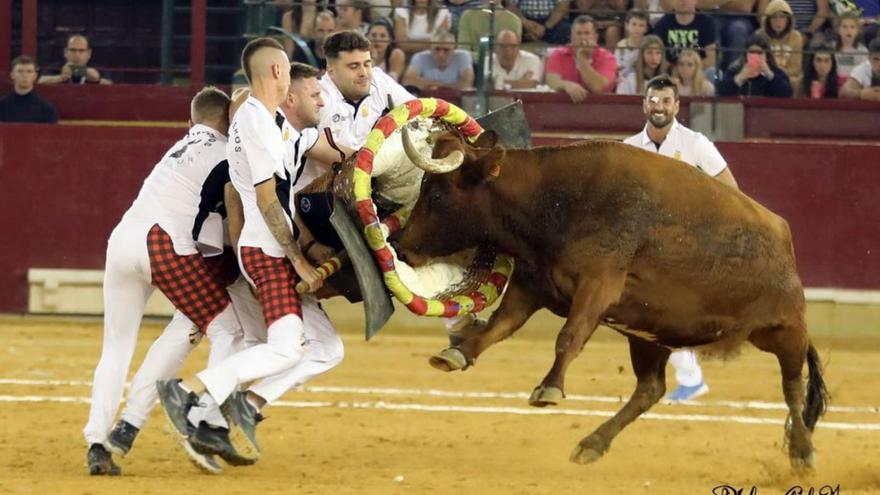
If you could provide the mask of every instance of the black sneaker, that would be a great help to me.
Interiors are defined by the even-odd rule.
[[[245,459],[256,461],[260,455],[260,450],[256,440],[256,424],[263,419],[258,411],[246,399],[246,393],[234,392],[221,405],[220,409],[229,426],[229,439],[232,446],[238,455]]]
[[[157,381],[157,387],[158,397],[163,407],[166,417],[171,425],[180,437],[184,439],[188,438],[187,417],[191,408],[199,405],[198,397],[195,393],[186,391],[180,384],[182,380],[176,379],[165,381]]]
[[[111,453],[123,456],[127,455],[132,447],[133,443],[139,432],[138,428],[123,420],[117,422],[114,428],[110,433],[107,439],[107,448]]]
[[[228,429],[220,427],[213,427],[203,420],[189,438],[190,444],[196,453],[207,455],[218,455],[228,464],[234,466],[243,466],[252,465],[257,461],[254,459],[250,459],[240,456],[235,450],[230,442]]]
[[[208,455],[197,452],[188,438],[178,440],[193,464],[201,470],[209,474],[218,474],[222,473],[222,467],[213,455]],[[188,421],[187,425],[190,439],[195,434],[196,428]]]
[[[121,474],[121,468],[113,462],[111,453],[107,451],[102,444],[92,444],[89,448],[87,455],[87,462],[90,475],[100,475],[117,476]]]

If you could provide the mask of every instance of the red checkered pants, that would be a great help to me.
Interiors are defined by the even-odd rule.
[[[298,280],[294,267],[288,258],[268,256],[261,248],[242,246],[240,252],[242,265],[246,274],[253,282],[256,287],[259,301],[268,327],[284,316],[292,314],[302,318],[302,312],[300,300],[295,290],[295,286]]]
[[[201,254],[180,256],[174,250],[172,239],[157,223],[150,230],[147,237],[147,245],[151,270],[152,284],[166,296],[176,308],[186,315],[204,333],[207,327],[231,302],[225,287],[218,281],[220,270],[215,268],[213,272]],[[211,262],[216,268],[220,262]]]

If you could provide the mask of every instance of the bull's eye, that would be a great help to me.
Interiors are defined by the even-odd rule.
[[[443,196],[442,192],[438,191],[435,191],[430,194],[430,202],[435,206],[439,204],[442,200]]]

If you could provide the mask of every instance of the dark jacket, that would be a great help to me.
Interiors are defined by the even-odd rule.
[[[718,88],[718,92],[719,96],[757,96],[780,97],[793,97],[793,92],[792,87],[789,79],[786,73],[777,67],[772,69],[774,76],[772,80],[767,78],[763,75],[747,80],[742,86],[738,87],[734,81],[735,76],[738,74],[742,67],[742,63],[734,63],[723,75],[722,79]]]

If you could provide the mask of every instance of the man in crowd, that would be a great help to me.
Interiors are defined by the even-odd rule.
[[[306,43],[316,60],[315,66],[323,71],[326,67],[326,57],[323,50],[323,44],[325,39],[336,30],[336,20],[330,11],[323,11],[314,16],[314,28],[311,32],[311,38]],[[311,63],[303,50],[298,47],[293,47],[290,41],[293,52],[292,60],[296,62],[309,64]]]
[[[411,85],[423,90],[442,88],[468,89],[473,87],[474,75],[470,53],[466,50],[456,49],[454,36],[447,32],[440,32],[433,35],[430,49],[415,54],[401,81],[407,85]]]
[[[869,45],[869,59],[852,70],[849,77],[841,89],[841,97],[848,99],[856,99],[876,101],[880,101],[880,36],[872,40]]]
[[[505,0],[505,6],[521,19],[524,33],[523,38],[528,41],[541,41],[556,45],[568,44],[571,26],[568,20],[572,0]]]
[[[60,74],[53,76],[46,75],[39,78],[38,84],[112,84],[109,79],[102,78],[100,72],[93,67],[88,66],[92,53],[87,37],[76,34],[69,37],[66,44],[64,55],[66,63],[62,67]]]
[[[543,65],[541,60],[538,56],[520,48],[520,39],[514,31],[503,30],[496,40],[496,55],[493,60],[493,88],[499,90],[506,89],[510,90],[527,89],[532,89],[541,83],[543,75]]]
[[[657,23],[654,28],[655,34],[660,37],[667,49],[667,58],[673,65],[677,60],[680,51],[689,48],[696,50],[701,56],[704,68],[714,67],[716,62],[716,39],[715,23],[709,16],[696,12],[697,0],[675,0],[674,13],[665,14]]]
[[[53,105],[34,92],[34,85],[37,78],[37,67],[36,62],[33,58],[26,56],[19,56],[12,61],[10,77],[13,83],[13,91],[0,99],[0,122],[45,123],[58,123],[58,114]]]
[[[546,64],[546,82],[552,89],[566,92],[574,102],[584,101],[589,93],[608,93],[613,91],[616,83],[617,67],[616,57],[609,51],[598,45],[598,35],[592,18],[587,15],[579,15],[571,26],[571,45],[554,49]]]

